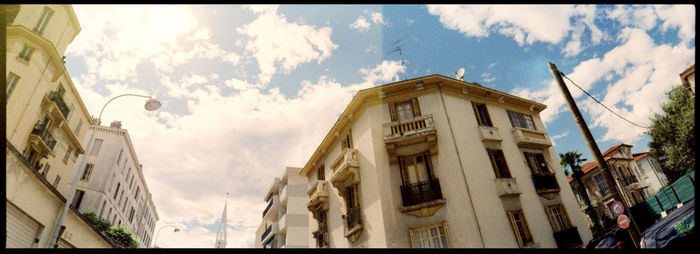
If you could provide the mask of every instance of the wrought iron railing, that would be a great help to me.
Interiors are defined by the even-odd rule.
[[[533,172],[532,177],[536,190],[539,191],[556,190],[558,191],[560,187],[559,186],[556,180],[555,174],[550,172],[551,173],[534,173]]]
[[[43,142],[49,147],[49,149],[53,151],[54,148],[57,142],[54,137],[50,134],[50,132],[47,128],[46,124],[40,124],[42,125],[35,126],[31,133],[36,135],[40,137]]]
[[[576,227],[573,227],[568,229],[553,233],[553,235],[557,244],[558,248],[576,248],[582,245],[582,241]]]
[[[343,218],[345,222],[345,230],[346,232],[352,229],[356,226],[361,224],[362,222],[360,213],[360,209],[359,207],[356,207],[349,209],[346,214],[347,215],[343,215]]]
[[[438,179],[431,179],[431,180],[420,182],[414,184],[402,185],[401,188],[402,197],[404,206],[409,206],[418,204],[434,200],[441,199],[442,195]]]
[[[53,91],[49,93],[49,99],[55,102],[59,109],[63,115],[66,119],[70,111],[63,98],[57,91]]]

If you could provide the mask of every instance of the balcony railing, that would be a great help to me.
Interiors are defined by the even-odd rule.
[[[518,127],[514,127],[512,130],[513,135],[517,145],[521,147],[547,148],[553,145],[548,138],[545,132],[529,129]]]
[[[272,208],[273,202],[273,201],[271,198],[270,201],[268,205],[265,210],[264,210],[262,214],[263,218],[264,218],[268,211]]]
[[[262,243],[271,232],[272,230],[272,225],[270,225],[270,227],[269,225],[261,236],[261,241]]]
[[[553,233],[553,235],[557,244],[558,248],[577,248],[582,245],[582,241],[576,227],[572,227],[572,228],[557,232]]]
[[[49,99],[55,102],[61,112],[66,119],[70,111],[64,100],[58,92],[54,91],[53,91],[49,93]]]
[[[419,183],[404,185],[401,186],[401,190],[403,202],[403,206],[409,206],[419,204],[430,201],[440,199],[442,198],[442,195],[438,179],[432,179],[432,180],[420,182]]]
[[[53,151],[54,148],[57,142],[55,139],[46,128],[48,127],[44,124],[42,125],[36,126],[32,131],[31,135],[32,134],[39,136],[44,143],[46,144],[49,149]]]
[[[361,225],[362,221],[361,218],[360,209],[359,207],[355,207],[348,210],[346,215],[343,215],[343,219],[345,222],[345,232],[346,234],[351,232],[356,226]]]
[[[307,192],[309,199],[307,206],[310,209],[320,203],[327,201],[329,188],[328,187],[328,182],[324,180],[319,180],[312,184]]]
[[[403,137],[418,135],[425,133],[430,132],[435,130],[433,123],[432,115],[427,115],[423,116],[420,116],[410,119],[383,124],[384,130],[384,135],[385,143]]]
[[[556,180],[555,174],[550,172],[551,173],[533,173],[532,178],[536,189],[538,193],[558,192],[560,188]]]

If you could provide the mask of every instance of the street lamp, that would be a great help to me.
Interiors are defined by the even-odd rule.
[[[181,230],[176,226],[172,224],[168,224],[163,226],[162,226],[156,234],[155,240],[152,246],[150,247],[156,247],[157,240],[159,235],[160,231],[166,227],[169,226],[175,227],[174,231],[172,232],[178,232]]]
[[[67,196],[66,201],[61,213],[49,246],[57,248],[58,239],[63,230],[63,222],[74,197],[75,191],[78,181],[86,162],[87,156],[92,148],[93,140],[96,131],[93,129],[88,140],[88,146],[86,147],[85,154],[82,158],[79,165],[77,174],[75,174],[72,180],[72,184]],[[152,111],[157,110],[161,106],[161,102],[155,99],[150,96],[134,94],[123,94],[114,97],[104,104],[97,119],[93,124],[95,127],[100,125],[101,117],[106,106],[112,101],[117,98],[125,96],[132,96],[149,98],[144,106],[145,110]]]

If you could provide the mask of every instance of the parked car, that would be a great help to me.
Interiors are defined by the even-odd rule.
[[[617,248],[631,249],[635,247],[629,234],[627,229],[622,229],[616,226],[615,228],[592,240],[586,245],[586,249]]]
[[[642,233],[640,244],[641,248],[685,248],[694,246],[693,242],[695,237],[694,230],[694,198],[680,208],[675,210],[671,214],[654,224]]]

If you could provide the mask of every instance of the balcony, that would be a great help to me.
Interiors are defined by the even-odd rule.
[[[273,194],[269,201],[268,205],[264,211],[263,212],[263,220],[268,220],[273,221],[277,219],[280,205],[279,202],[279,196]]]
[[[341,190],[348,184],[355,184],[360,182],[358,152],[356,149],[351,149],[345,148],[338,157],[334,161],[331,165],[333,172],[330,180],[332,184],[336,189]]]
[[[505,196],[518,195],[522,193],[519,189],[515,178],[496,178],[494,181],[499,197]]]
[[[307,208],[311,211],[315,211],[314,208],[320,204],[324,206],[324,210],[327,210],[328,200],[328,182],[324,180],[319,180],[312,184],[307,192],[309,199],[307,204]]]
[[[65,119],[68,115],[70,111],[70,110],[61,96],[58,92],[54,91],[49,93],[49,99],[55,103]]]
[[[519,147],[532,148],[547,148],[553,145],[548,138],[545,132],[517,127],[514,127],[512,131],[516,143]]]
[[[49,155],[55,156],[53,150],[57,142],[45,125],[37,125],[33,128],[29,138],[29,142],[35,149],[38,153],[40,158]]]
[[[383,124],[384,134],[384,142],[390,155],[395,153],[397,147],[420,143],[428,143],[430,146],[430,150],[435,149],[436,139],[436,130],[433,123],[432,115],[425,115],[423,116],[419,116],[412,119],[387,123]]]
[[[287,185],[284,185],[284,186],[280,192],[280,201],[283,206],[286,206],[288,200],[287,189]]]
[[[549,172],[547,173],[532,173],[532,177],[535,188],[538,194],[546,198],[550,199],[555,197],[560,190],[560,188],[558,184],[554,173]]]
[[[553,235],[557,244],[558,248],[580,248],[582,245],[582,241],[576,227],[572,227],[572,228],[557,232],[553,233]]]
[[[355,207],[348,210],[346,214],[342,216],[345,226],[344,232],[344,236],[354,242],[358,239],[362,229],[361,209],[359,207]]]
[[[268,244],[268,241],[272,240],[277,233],[279,232],[278,228],[278,224],[277,222],[273,222],[272,224],[268,226],[261,236],[261,242]]]
[[[405,207],[416,205],[427,202],[435,200],[442,199],[442,195],[438,178],[432,180],[406,185],[401,185],[401,191],[402,195],[403,205]]]
[[[478,127],[482,142],[486,142],[487,141],[498,142],[502,141],[502,137],[500,135],[498,131],[498,128],[489,126],[480,126]]]

